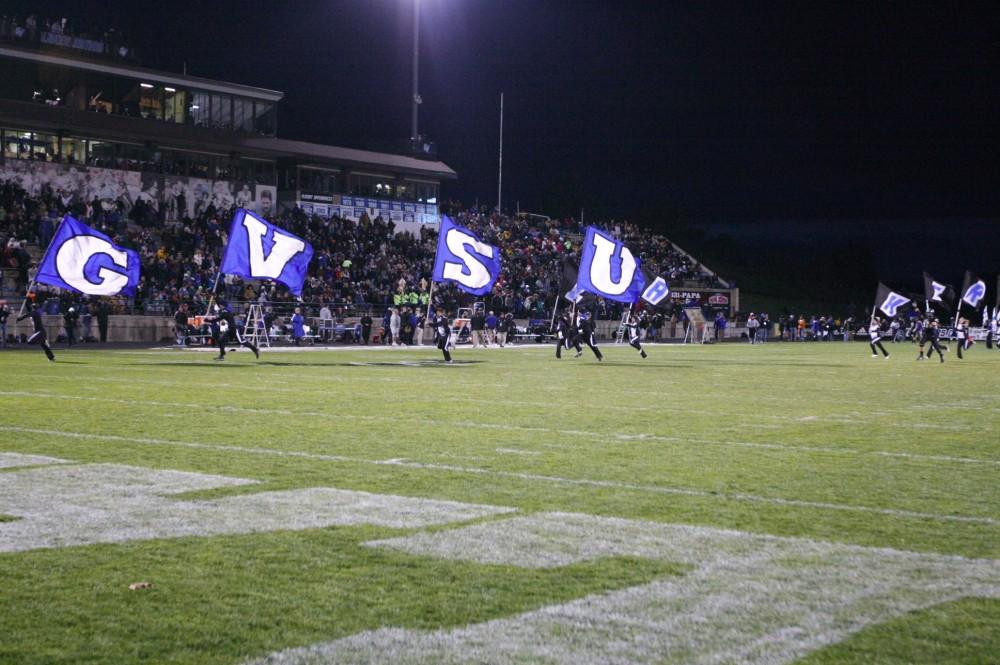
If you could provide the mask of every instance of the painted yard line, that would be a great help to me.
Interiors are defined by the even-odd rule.
[[[432,470],[578,486],[744,502],[815,509],[877,514],[892,517],[994,525],[1000,524],[1000,520],[990,517],[952,515],[866,506],[769,497],[741,493],[729,494],[696,489],[643,485],[614,481],[563,477],[522,472],[502,471],[483,468],[419,462],[405,459],[374,460],[337,455],[331,455],[255,447],[232,446],[195,442],[187,442],[153,438],[133,437],[0,425],[0,431],[25,433],[81,439],[104,440],[138,444],[171,446],[227,452],[246,453],[350,463]]]
[[[584,436],[601,440],[615,439],[621,441],[658,441],[672,443],[725,446],[756,449],[832,454],[851,456],[870,456],[896,458],[918,461],[945,462],[976,465],[1000,466],[1000,460],[993,460],[930,454],[910,453],[891,451],[862,451],[851,449],[817,446],[805,446],[739,441],[730,441],[657,435],[645,433],[607,435],[590,431],[570,430],[468,421],[444,421],[440,419],[409,418],[409,422],[504,431],[531,431],[549,434],[564,434],[574,436]],[[143,400],[144,405],[174,408],[211,409],[223,412],[325,418],[338,420],[349,419],[384,423],[385,417],[310,411],[300,411],[285,409],[242,407],[219,405]],[[23,391],[0,391],[0,396],[43,398],[135,405],[135,400],[87,396],[65,396],[52,393],[43,393]],[[527,455],[540,453],[520,451]],[[497,452],[511,452],[508,448]]]

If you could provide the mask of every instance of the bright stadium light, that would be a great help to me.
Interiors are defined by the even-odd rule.
[[[152,89],[154,87],[152,84],[144,83],[140,83],[140,87],[148,89]]]
[[[176,92],[176,89],[171,87],[166,87],[163,89],[167,92],[174,93]]]

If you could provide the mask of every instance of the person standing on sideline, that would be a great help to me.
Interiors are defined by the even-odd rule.
[[[28,311],[17,319],[18,322],[31,317],[33,328],[33,332],[27,340],[29,344],[37,343],[41,347],[49,361],[55,362],[55,357],[47,340],[40,307],[36,303],[32,302],[28,304]]]
[[[414,320],[414,334],[413,343],[418,346],[423,346],[423,337],[426,324],[425,316],[422,309],[419,311],[415,312],[413,316]]]
[[[631,312],[626,323],[626,333],[628,337],[629,345],[638,350],[643,359],[647,358],[647,354],[642,347],[640,340],[638,320],[634,312]],[[718,317],[725,321],[720,311]],[[725,325],[723,322],[723,330]]]
[[[364,345],[369,345],[369,341],[371,333],[373,322],[370,311],[366,311],[364,315],[362,316],[360,321],[361,327],[361,334]]]
[[[184,346],[187,338],[189,318],[188,311],[188,307],[187,303],[181,303],[177,311],[174,316],[176,342],[177,346]]]
[[[508,312],[502,319],[498,327],[498,342],[501,349],[511,340],[515,325],[512,313]]]
[[[481,345],[484,345],[485,317],[480,309],[478,310],[471,316],[470,327],[473,344],[473,348],[480,348]]]
[[[767,313],[761,312],[759,319],[759,327],[757,335],[757,343],[766,343],[768,339],[770,322]]]
[[[714,323],[714,338],[717,343],[721,341],[725,338],[726,320],[725,315],[721,311],[717,313]],[[631,314],[629,320],[629,326],[634,316],[634,314]],[[636,320],[636,330],[638,330],[638,323]]]
[[[853,333],[854,320],[854,316],[850,316],[844,321],[843,328],[843,342],[850,342],[851,338],[851,334]]]
[[[996,311],[994,317],[989,321],[986,342],[986,349],[992,349],[996,341],[998,326],[998,316]]]
[[[67,339],[67,346],[70,347],[76,343],[76,328],[79,315],[74,306],[70,306],[64,315],[64,327]]]
[[[101,300],[97,306],[97,318],[99,333],[99,339],[101,343],[107,343],[110,308],[110,306],[105,300]]]
[[[394,346],[400,346],[400,338],[401,318],[398,309],[394,307],[390,309],[389,327],[391,339],[391,344]]]
[[[750,344],[755,344],[757,332],[760,326],[760,321],[756,318],[755,314],[751,312],[749,315],[747,322],[747,328],[748,340]]]
[[[444,309],[439,306],[436,309],[436,315],[432,321],[432,325],[434,333],[434,341],[438,349],[442,351],[445,363],[452,363],[452,359],[447,347],[451,331],[451,323],[444,313]]]
[[[234,342],[254,352],[255,357],[259,358],[259,349],[252,343],[243,339],[237,327],[234,316],[225,304],[221,303],[214,306],[214,313],[205,317],[205,321],[210,323],[213,337],[216,341],[220,353],[214,360],[224,361],[226,353],[225,346],[230,342]]]
[[[295,346],[300,346],[302,338],[305,336],[304,323],[304,318],[301,313],[301,309],[297,306],[291,319],[292,329],[292,334]]]
[[[497,344],[497,338],[498,320],[493,311],[490,311],[485,320],[486,332],[486,346],[489,346]]]
[[[958,359],[963,359],[963,351],[970,349],[974,342],[969,330],[969,320],[960,318],[955,329],[957,354]]]
[[[323,341],[325,342],[329,342],[333,331],[333,318],[332,313],[328,305],[324,303],[319,312],[319,331]]]
[[[876,349],[881,350],[885,358],[888,359],[890,355],[881,342],[881,322],[877,316],[873,316],[869,328],[869,339],[873,358],[877,358],[878,356]]]
[[[7,321],[11,312],[5,300],[0,299],[0,348],[6,348],[7,344]]]

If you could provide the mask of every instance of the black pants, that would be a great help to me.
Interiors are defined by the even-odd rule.
[[[75,326],[70,326],[65,328],[67,339],[67,345],[70,346],[74,345],[76,342],[76,337]]]
[[[557,339],[556,346],[556,357],[561,359],[561,352],[563,348],[574,348],[579,354],[582,350],[579,339],[579,335],[571,339],[569,338]]]
[[[107,317],[98,317],[99,338],[102,343],[107,342],[108,326],[108,321]]]
[[[889,354],[884,347],[881,342],[881,338],[877,338],[870,343],[871,350],[873,355],[877,355],[876,348],[881,351],[884,356],[888,358]]]
[[[445,362],[451,362],[452,358],[447,348],[448,336],[443,336],[439,335],[437,339],[436,347],[442,351],[444,358]]]
[[[967,338],[956,340],[957,344],[957,356],[959,359],[963,359],[963,350],[967,350],[971,348],[971,344]]]
[[[992,331],[988,331],[986,339],[986,349],[993,349],[994,338],[994,334]]]
[[[54,360],[54,355],[49,344],[48,344],[46,335],[43,329],[32,334],[28,339],[28,344],[38,344],[42,349],[46,356],[50,360]]]
[[[362,326],[361,333],[364,345],[369,345],[369,339],[371,334],[372,326]]]
[[[583,340],[590,349],[594,354],[598,360],[602,360],[603,356],[601,352],[597,346],[595,342],[595,337],[593,333],[584,336]]]
[[[218,335],[218,346],[220,353],[219,357],[224,358],[226,354],[225,346],[235,343],[251,350],[257,355],[259,349],[252,343],[242,338],[238,331],[230,331],[227,333],[222,333]]]
[[[936,339],[931,339],[926,342],[930,345],[931,351],[936,351],[943,362],[943,350],[938,340]],[[920,349],[921,356],[923,354],[923,344],[921,344]],[[927,356],[929,359],[930,355],[930,351],[928,351]]]

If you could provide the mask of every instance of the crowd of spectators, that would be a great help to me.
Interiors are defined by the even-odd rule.
[[[140,200],[129,207],[103,200],[68,205],[47,186],[31,196],[13,181],[0,184],[0,239],[4,247],[2,267],[16,273],[20,287],[26,285],[30,260],[28,246],[46,247],[63,215],[70,213],[111,237],[118,244],[140,252],[143,273],[135,298],[116,300],[115,310],[171,314],[181,302],[188,302],[194,314],[205,307],[213,290],[233,209],[220,210],[211,204],[198,216],[166,224]],[[430,281],[437,240],[436,229],[423,226],[418,234],[396,233],[394,222],[365,216],[358,221],[306,215],[300,208],[271,215],[272,222],[306,239],[314,247],[314,257],[301,299],[317,308],[328,303],[344,316],[372,309],[380,312],[389,306],[424,306],[431,300],[450,311],[478,300],[449,285],[435,284],[432,294]],[[564,261],[578,258],[583,229],[576,220],[500,214],[465,210],[454,212],[455,221],[476,231],[484,241],[501,247],[503,271],[491,294],[482,298],[488,311],[513,314],[518,318],[546,319],[567,288],[562,276]],[[606,229],[623,239],[648,269],[671,282],[711,283],[713,278],[661,236],[645,233],[633,224],[613,222]],[[246,282],[227,275],[216,289],[228,301],[285,302],[294,299],[283,286],[267,282]],[[621,317],[621,304],[599,300],[593,306],[598,318],[613,319]],[[74,296],[59,294],[64,301]],[[43,295],[48,287],[38,286]]]
[[[122,32],[116,28],[74,21],[66,17],[43,17],[33,13],[23,17],[12,15],[0,15],[0,40],[29,45],[37,45],[42,44],[75,48],[127,60],[135,60],[136,53]]]

